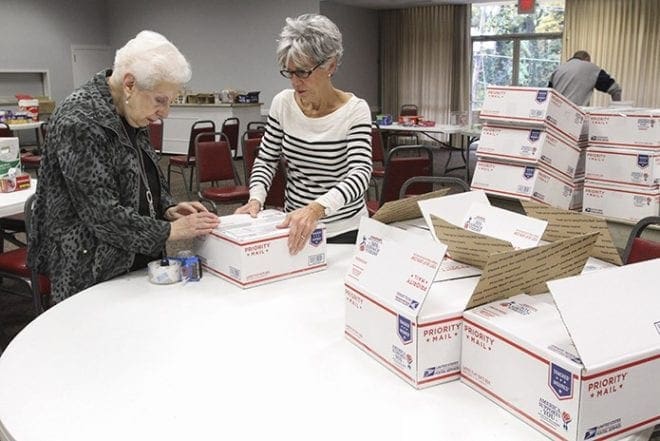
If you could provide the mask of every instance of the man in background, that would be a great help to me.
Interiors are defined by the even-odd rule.
[[[588,105],[594,89],[610,94],[613,101],[621,101],[621,96],[622,90],[618,83],[605,71],[591,61],[590,55],[585,51],[581,50],[576,52],[571,58],[561,65],[552,73],[548,86],[553,88],[577,105],[582,106]]]

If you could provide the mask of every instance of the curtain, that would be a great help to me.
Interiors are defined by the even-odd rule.
[[[570,58],[576,50],[585,50],[590,53],[592,61],[610,74],[622,86],[622,101],[633,101],[635,106],[659,108],[660,102],[660,0],[565,0],[565,25],[563,41],[563,59]],[[595,92],[590,105],[598,106],[607,105],[610,101],[609,95]]]
[[[403,9],[382,11],[380,15],[381,40],[380,44],[381,62],[381,96],[382,112],[398,116],[401,104],[417,104],[420,115],[439,124],[447,123],[450,111],[467,111],[469,107],[469,96],[471,48],[469,32],[469,5],[435,5]]]

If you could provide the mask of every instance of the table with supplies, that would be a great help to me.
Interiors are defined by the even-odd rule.
[[[6,193],[0,192],[0,217],[10,216],[23,213],[25,203],[30,196],[35,192],[37,184],[37,179],[31,179],[30,188]]]

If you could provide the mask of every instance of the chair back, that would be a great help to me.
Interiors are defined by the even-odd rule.
[[[413,104],[404,104],[402,105],[401,105],[399,114],[402,116],[417,116],[418,114],[418,109],[417,105]]]
[[[251,121],[247,123],[246,132],[250,132],[252,134],[251,135],[247,137],[261,137],[265,133],[266,127],[266,123],[262,121]]]
[[[204,140],[211,140],[214,138],[210,135],[216,132],[215,127],[215,123],[211,120],[200,120],[193,123],[190,134],[189,145],[187,156],[188,158],[188,162],[190,162],[190,159],[195,157],[196,151],[195,143],[197,138],[200,134],[208,134],[201,139]]]
[[[655,225],[660,226],[660,216],[649,216],[638,221],[630,232],[627,244],[624,253],[623,260],[625,264],[635,263],[656,258],[660,258],[660,241],[656,241],[649,239],[641,238],[643,232],[648,226]]]
[[[50,305],[50,280],[44,274],[39,274],[35,271],[30,271],[30,282],[33,300],[37,315],[45,311]],[[37,195],[33,194],[28,197],[25,203],[24,207],[25,225],[26,237],[28,241],[32,231],[32,222],[34,203]]]
[[[154,150],[159,153],[162,153],[163,141],[163,137],[164,123],[162,119],[154,122],[150,122],[148,126],[149,132],[150,142]]]
[[[234,117],[231,117],[224,120],[221,128],[221,132],[225,135],[228,140],[231,152],[233,153],[233,157],[237,157],[240,128],[240,122],[238,118]]]
[[[244,169],[245,175],[245,181],[248,185],[251,174],[252,168],[255,160],[257,156],[259,146],[261,142],[261,138],[250,138],[244,137],[242,142],[243,156]]]
[[[6,123],[0,122],[0,137],[11,137],[13,136],[13,132],[12,131]]]
[[[379,127],[376,123],[373,123],[371,133],[372,158],[372,162],[380,162],[385,164],[385,156],[383,144],[382,134]]]
[[[265,201],[265,205],[269,207],[280,208],[284,208],[285,204],[286,182],[287,167],[285,158],[280,158],[279,165],[277,170],[274,176]]]
[[[468,185],[464,180],[455,177],[439,176],[416,176],[405,181],[402,186],[399,195],[400,200],[408,195],[408,188],[413,185],[420,183],[427,183],[433,186],[430,191],[434,191],[436,189],[436,185],[442,187],[450,187],[449,194],[471,191]]]
[[[197,185],[201,189],[201,183],[217,182],[229,180],[233,180],[235,184],[239,186],[240,182],[234,168],[228,138],[221,132],[215,132],[211,134],[207,133],[199,133],[195,141],[196,149]],[[209,135],[213,135],[213,140],[208,140]]]
[[[383,182],[379,203],[381,207],[386,202],[398,200],[401,188],[407,179],[417,176],[433,176],[433,156],[430,148],[422,145],[416,145],[414,146],[405,146],[393,148],[390,152],[385,167],[385,174]],[[415,183],[407,189],[408,194],[421,194],[426,193],[432,190],[432,185],[428,183]],[[417,153],[417,156],[404,156],[405,153]]]

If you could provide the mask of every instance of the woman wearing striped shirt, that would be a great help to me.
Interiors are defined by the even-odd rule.
[[[329,243],[355,243],[360,217],[367,214],[364,197],[372,172],[370,111],[367,102],[351,94],[335,88],[332,83],[332,77],[340,63],[343,51],[341,34],[335,24],[322,15],[306,14],[294,19],[288,18],[280,36],[277,53],[282,75],[291,80],[292,89],[287,89],[274,96],[269,113],[267,128],[251,173],[249,202],[238,209],[236,213],[248,213],[254,216],[261,210],[281,156],[287,161],[285,210],[288,214],[281,227],[290,227],[288,246],[291,254],[296,254],[304,247],[320,220],[326,225]]]

